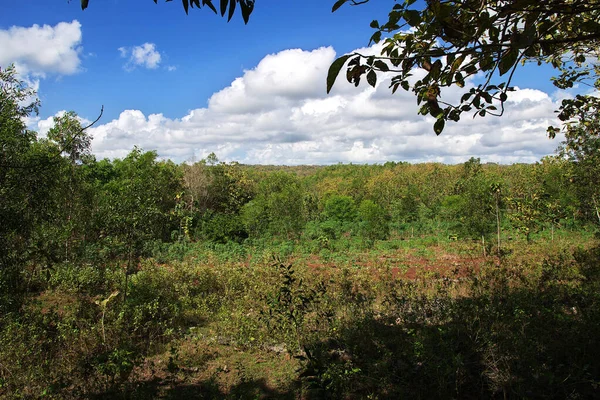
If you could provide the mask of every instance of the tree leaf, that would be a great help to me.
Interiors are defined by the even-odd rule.
[[[242,1],[240,4],[241,8],[242,16],[245,23],[246,24],[248,23],[250,15],[252,12],[254,7],[254,3],[253,1],[245,0],[247,1]]]
[[[81,0],[81,6],[82,10],[85,10],[88,6],[89,0]]]
[[[504,75],[507,72],[513,67],[517,60],[519,53],[517,49],[513,48],[503,54],[498,67],[500,75]]]
[[[434,125],[434,132],[437,134],[435,135],[440,135],[442,132],[445,126],[445,120],[443,117],[437,119]]]
[[[333,5],[332,10],[332,12],[334,12],[342,6],[348,0],[339,0]]]
[[[234,14],[236,4],[236,0],[230,0],[229,12],[228,17],[228,22],[231,20]]]
[[[378,68],[380,70],[384,72],[385,72],[389,71],[389,67],[384,61],[380,60],[376,60],[374,63],[374,66]]]
[[[186,14],[188,14],[189,8],[189,4],[188,0],[182,0],[183,6]]]
[[[371,70],[367,75],[367,80],[368,84],[375,88],[377,80],[377,75],[375,71],[373,70]]]
[[[229,0],[221,0],[220,3],[220,8],[221,16],[223,17],[225,14],[227,10],[227,5],[228,7]]]
[[[327,80],[327,93],[331,93],[330,92],[333,86],[341,69],[351,55],[345,55],[340,57],[333,62],[328,71]]]
[[[371,37],[369,43],[370,44],[371,42],[378,43],[380,42],[382,33],[380,32],[382,31],[376,31]]]
[[[208,6],[215,14],[217,14],[217,10],[214,5],[213,5],[211,0],[203,0],[203,4]],[[198,0],[196,0],[196,3],[198,3]]]
[[[421,16],[419,12],[415,10],[406,10],[403,15],[403,17],[408,24],[412,27],[414,27],[420,24],[421,22]]]

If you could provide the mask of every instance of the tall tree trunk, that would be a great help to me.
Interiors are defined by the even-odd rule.
[[[501,229],[500,224],[499,203],[499,199],[497,194],[496,196],[496,210],[497,230],[497,252],[499,259],[501,255]]]
[[[598,208],[598,205],[596,199],[594,195],[592,195],[592,199],[594,204],[595,209],[597,218],[600,224],[600,212]]]
[[[481,239],[482,238],[483,255],[485,257],[487,257],[486,249],[485,244],[485,237],[482,233]]]

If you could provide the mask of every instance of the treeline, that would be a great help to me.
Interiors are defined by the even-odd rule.
[[[478,239],[489,252],[504,236],[521,234],[528,240],[537,232],[558,227],[576,228],[599,221],[596,196],[594,139],[589,139],[579,153],[563,151],[563,156],[547,157],[535,164],[500,165],[483,163],[473,157],[462,165],[387,163],[380,165],[349,165],[282,167],[252,166],[220,162],[214,154],[199,162],[178,165],[158,158],[156,152],[145,152],[135,147],[125,159],[97,160],[90,152],[91,139],[73,112],[55,118],[55,125],[43,139],[26,128],[22,119],[36,110],[38,102],[23,106],[33,93],[15,78],[14,69],[2,70],[3,88],[0,113],[0,138],[3,146],[0,155],[0,250],[3,293],[26,292],[24,270],[50,269],[57,263],[81,260],[94,263],[117,259],[127,260],[129,270],[134,268],[140,257],[150,256],[159,243],[182,241],[239,242],[274,238],[313,241],[316,249],[340,238],[351,238],[365,248],[392,235],[441,233],[457,239]],[[6,297],[1,303],[5,307],[12,301]]]

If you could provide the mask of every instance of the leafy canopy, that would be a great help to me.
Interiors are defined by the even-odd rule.
[[[394,5],[386,21],[372,20],[371,27],[375,30],[369,42],[383,45],[382,53],[377,56],[355,53],[343,55],[331,65],[327,79],[327,92],[331,90],[341,69],[347,65],[346,80],[358,86],[362,77],[366,77],[367,83],[374,87],[381,73],[392,73],[390,87],[393,93],[400,87],[415,94],[422,114],[435,117],[434,131],[440,135],[447,120],[458,121],[463,113],[471,113],[475,116],[502,115],[515,72],[519,66],[528,63],[549,64],[559,72],[552,82],[560,89],[572,88],[578,82],[596,89],[600,87],[598,58],[600,46],[600,0],[511,0],[427,0],[425,4],[411,0]],[[590,105],[596,111],[598,102],[595,97],[579,95],[576,99],[564,100],[558,117],[564,122],[573,118],[581,119],[581,109]],[[467,78],[483,74],[482,83],[465,91],[458,103],[450,103],[443,97],[443,88],[452,86],[465,87]],[[366,3],[371,0],[337,0],[333,6],[333,12],[345,4],[357,5]],[[421,79],[414,75],[415,69],[420,69],[425,73]],[[550,127],[548,131],[552,138],[560,130]]]
[[[220,12],[222,17],[227,13],[229,22],[231,20],[235,12],[236,6],[239,6],[242,17],[245,23],[248,23],[249,17],[254,8],[255,0],[220,0]],[[195,7],[199,9],[204,6],[209,7],[216,15],[218,12],[212,0],[182,0],[182,4],[186,14],[189,12],[189,8]],[[81,0],[81,5],[83,11],[89,6],[89,0]],[[156,5],[159,0],[153,0]],[[165,0],[169,2],[173,0]]]

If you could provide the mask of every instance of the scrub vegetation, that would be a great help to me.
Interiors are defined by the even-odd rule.
[[[183,398],[372,398],[594,398],[600,382],[600,248],[598,244],[598,134],[588,126],[570,132],[558,153],[535,164],[504,165],[484,164],[473,158],[461,165],[386,163],[382,165],[254,166],[220,162],[214,154],[197,163],[177,165],[135,147],[124,159],[96,160],[89,152],[90,139],[73,112],[59,117],[45,139],[26,129],[22,120],[38,108],[33,93],[8,67],[0,72],[0,398],[110,399]]]

